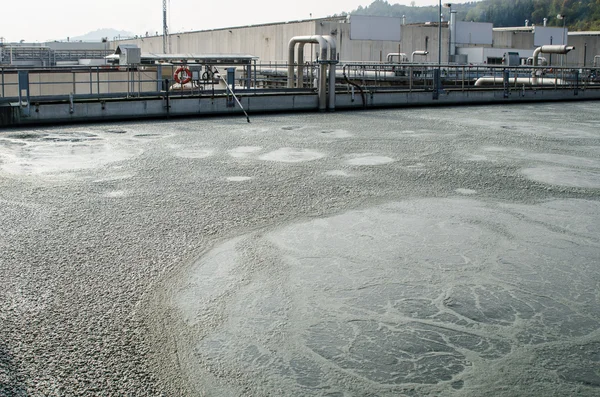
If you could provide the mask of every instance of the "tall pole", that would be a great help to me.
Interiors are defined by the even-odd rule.
[[[566,31],[566,15],[562,14],[558,14],[557,17],[557,19],[562,19],[563,21],[563,37],[562,44],[565,45],[566,45],[565,33]],[[564,57],[561,57],[561,61],[560,65],[562,68],[563,64],[563,61]]]
[[[448,4],[449,11],[448,28],[449,37],[448,38],[448,65],[451,61],[451,44],[452,34],[451,29],[452,13],[451,4]]]
[[[442,40],[442,31],[441,27],[442,19],[442,0],[439,0],[439,11],[438,16],[439,14],[438,33],[438,68],[436,82],[436,89],[437,95],[439,95],[441,83],[441,62]]]
[[[166,54],[167,52],[167,40],[168,35],[167,14],[167,0],[163,0],[163,53]]]
[[[442,4],[441,0],[439,0],[439,14],[438,35],[438,68],[441,68],[441,54],[442,44],[441,46],[442,38],[442,31],[441,27],[442,19]]]

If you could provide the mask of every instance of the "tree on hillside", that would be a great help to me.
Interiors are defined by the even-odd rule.
[[[484,0],[458,4],[453,4],[452,8],[457,11],[457,19],[478,22],[490,22],[499,27],[523,26],[526,19],[533,25],[542,25],[545,17],[549,26],[562,26],[563,20],[557,19],[557,14],[566,15],[565,25],[571,30],[600,30],[600,0]],[[385,0],[376,0],[367,7],[360,7],[350,14],[399,17],[406,16],[408,23],[435,21],[439,18],[437,6],[415,7],[413,1],[410,6],[396,4],[390,4]]]

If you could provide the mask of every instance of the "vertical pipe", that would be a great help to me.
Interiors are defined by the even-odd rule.
[[[327,81],[327,64],[322,61],[319,66],[320,67],[319,88],[319,111],[325,111],[327,104],[326,98]]]
[[[586,66],[587,50],[587,43],[584,43],[584,47],[583,64],[584,69]]]
[[[89,71],[89,77],[90,91],[90,95],[94,94],[93,93],[93,80],[92,73],[92,69],[90,66]]]
[[[456,34],[457,36],[456,30],[457,32],[456,17],[457,13],[456,10],[452,10],[454,11],[451,11],[451,19],[450,40],[450,55],[456,55]]]
[[[97,87],[97,91],[98,97],[100,94],[100,76],[99,72],[100,68],[98,67],[96,67],[96,71]]]
[[[329,65],[329,108],[330,112],[335,110],[336,95],[336,65],[333,60]]]
[[[439,16],[438,25],[438,64],[437,73],[435,73],[435,83],[436,87],[434,89],[434,99],[438,99],[440,89],[441,63],[441,54],[442,48],[441,44],[442,40],[442,32],[441,28],[442,18],[442,4],[441,0],[439,0],[439,11],[438,18]]]
[[[329,62],[329,94],[328,106],[330,111],[335,111],[336,91],[336,73],[337,53],[336,42],[334,37],[327,35],[322,37],[324,37],[327,42],[329,49],[329,54],[328,58]]]
[[[304,61],[304,47],[305,43],[299,43],[298,48],[298,57],[297,61],[298,67],[297,80],[296,87],[301,88],[303,88],[304,76],[304,71],[303,67]]]
[[[294,69],[295,59],[294,61],[295,53],[295,49],[296,43],[297,42],[292,39],[289,44],[288,53],[288,67],[287,84],[287,88],[293,88],[294,86]]]

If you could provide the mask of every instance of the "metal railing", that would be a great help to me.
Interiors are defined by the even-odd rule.
[[[217,95],[226,93],[226,86],[216,73],[225,74],[227,65],[190,65],[193,76],[192,82],[184,86],[174,84],[173,77],[179,65],[154,65],[131,68],[114,66],[59,67],[21,70],[13,67],[0,67],[0,102],[15,102],[27,97],[31,101],[46,101],[72,99],[130,98],[134,97],[163,96],[167,90],[170,96]],[[343,90],[355,85],[371,91],[400,90],[435,90],[435,76],[439,69],[441,78],[441,88],[448,90],[464,90],[509,88],[530,89],[564,89],[600,87],[600,68],[574,68],[518,66],[514,67],[475,65],[372,63],[347,63],[338,65],[336,72],[336,90]],[[286,90],[287,74],[287,63],[261,63],[236,68],[233,90],[253,90],[259,92]],[[302,66],[304,79],[294,90],[305,90],[309,92],[317,89],[318,69],[321,65],[314,63],[306,63]]]

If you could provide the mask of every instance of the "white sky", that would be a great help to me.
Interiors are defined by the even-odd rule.
[[[0,36],[11,42],[23,41],[36,42],[79,36],[101,28],[111,28],[128,31],[141,35],[148,31],[152,34],[158,31],[162,34],[162,0],[28,0],[22,3],[18,1],[2,0],[1,11]],[[305,19],[323,17],[344,11],[349,12],[361,6],[367,7],[373,0],[288,0],[279,2],[263,0],[228,0],[211,1],[189,0],[169,0],[170,4],[169,28],[171,32],[219,28]],[[438,0],[414,0],[417,6],[438,4]],[[411,0],[388,0],[390,4],[410,4]],[[459,3],[467,0],[453,1]]]

